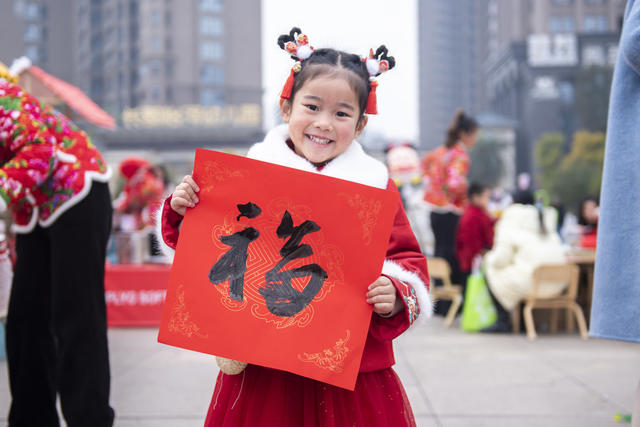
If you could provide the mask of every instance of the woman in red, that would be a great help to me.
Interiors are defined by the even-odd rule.
[[[453,283],[457,284],[461,283],[462,279],[456,255],[456,231],[459,219],[467,204],[467,175],[469,171],[470,162],[467,149],[473,147],[477,139],[478,125],[475,119],[465,114],[462,110],[458,110],[455,115],[448,131],[444,145],[427,153],[422,162],[425,185],[425,194],[424,198],[431,210],[430,221],[435,240],[434,256],[446,259],[452,269],[451,279]],[[442,304],[436,304],[436,312],[445,314],[448,307]]]

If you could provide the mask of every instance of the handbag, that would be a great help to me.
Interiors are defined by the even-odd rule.
[[[479,269],[474,269],[474,272],[468,277],[462,315],[461,326],[462,330],[469,332],[476,332],[494,324],[497,320],[497,311],[490,296],[483,272]]]

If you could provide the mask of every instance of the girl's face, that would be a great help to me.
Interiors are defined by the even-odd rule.
[[[470,132],[461,131],[459,135],[459,138],[462,143],[468,148],[472,148],[475,144],[477,140],[478,133],[478,129],[476,129]]]
[[[584,218],[588,224],[598,224],[599,212],[598,206],[596,202],[592,200],[588,200],[583,203],[582,210],[582,214]]]
[[[303,86],[296,92],[293,102],[286,100],[281,101],[281,115],[284,122],[289,124],[289,134],[297,154],[305,158],[312,163],[319,164],[326,162],[342,154],[361,133],[367,122],[367,116],[360,118],[360,110],[357,95],[345,78],[333,75],[321,75],[305,82]]]

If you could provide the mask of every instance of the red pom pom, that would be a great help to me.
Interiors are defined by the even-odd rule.
[[[368,96],[367,105],[365,112],[367,114],[373,114],[373,115],[377,114],[377,103],[376,88],[378,85],[377,81],[370,81],[370,91]]]
[[[281,94],[281,99],[289,99],[291,95],[292,90],[295,80],[295,72],[293,68],[292,69],[289,76],[286,81],[282,91]]]

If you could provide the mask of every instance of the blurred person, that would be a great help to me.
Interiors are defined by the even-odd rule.
[[[489,203],[489,211],[494,218],[499,218],[503,210],[507,207],[513,203],[512,196],[501,187],[495,187],[491,193],[491,197]]]
[[[629,0],[626,7],[611,90],[607,127],[604,162],[598,221],[598,247],[596,255],[593,296],[590,323],[590,335],[594,337],[629,341],[640,343],[640,267],[638,263],[640,256],[640,200],[635,190],[640,187],[640,171],[637,166],[640,159],[638,136],[640,132],[640,12],[640,0]],[[635,396],[635,407],[632,419],[634,427],[640,427],[640,381]]]
[[[423,194],[422,173],[420,163],[420,158],[414,145],[408,142],[401,142],[403,143],[389,144],[385,150],[385,161],[391,178],[397,186],[410,223],[422,250],[424,254],[430,245],[433,239],[431,235],[431,231],[428,225],[429,220],[428,215],[428,210],[423,200]]]
[[[367,294],[362,296],[372,307],[372,317],[355,388],[351,391],[287,372],[227,359],[223,361],[205,422],[205,426],[343,426],[350,425],[373,426],[416,426],[412,410],[401,383],[394,371],[392,340],[406,330],[417,318],[422,307],[423,315],[429,315],[431,303],[428,293],[427,265],[407,220],[402,203],[398,200],[397,211],[380,277],[368,286]],[[387,49],[382,46],[365,58],[333,49],[309,49],[307,37],[294,27],[289,34],[278,37],[278,45],[289,52],[297,62],[292,69],[281,95],[281,117],[285,123],[268,132],[264,141],[251,146],[247,157],[326,176],[343,179],[383,189],[396,190],[384,164],[367,155],[356,140],[366,126],[369,114],[376,114],[375,82],[372,78],[393,67],[396,61],[387,55]],[[160,216],[159,236],[167,247],[175,249],[183,216],[188,209],[199,209],[198,184],[188,174],[165,201]]]
[[[422,185],[420,161],[416,148],[411,143],[406,142],[402,143],[388,145],[385,150],[385,159],[390,178],[394,181],[400,192],[404,207],[407,209],[415,194],[418,193]]]
[[[489,290],[498,313],[498,321],[483,331],[490,332],[507,332],[511,330],[509,312],[532,291],[533,279],[533,271],[539,266],[545,264],[564,264],[566,260],[563,245],[556,231],[556,213],[554,209],[533,205],[533,196],[529,193],[523,193],[504,212],[496,224],[494,246],[485,256],[485,273]],[[558,295],[566,288],[566,283],[545,283],[538,291],[543,298]]]
[[[640,159],[640,149],[637,142],[640,131],[640,17],[640,0],[629,0],[626,8],[611,90],[600,204],[597,214],[598,244],[595,266],[593,302],[591,315],[590,334],[595,337],[640,342],[640,266],[638,262],[640,256],[640,200],[635,189],[640,188],[640,171],[637,166]],[[591,203],[588,207],[590,220],[585,217],[586,221],[594,222],[596,207]],[[640,412],[634,418],[634,422],[640,421]]]
[[[531,187],[531,176],[526,172],[518,175],[517,180],[517,187],[515,191],[512,196],[513,202],[515,203],[534,204],[534,200],[535,198],[534,193]]]
[[[162,171],[143,158],[131,156],[123,160],[119,167],[120,174],[125,178],[125,184],[121,193],[113,202],[115,212],[120,215],[131,215],[131,224],[126,227],[131,229],[125,231],[140,230],[147,228],[153,229],[155,222],[155,213],[161,204],[165,189]]]
[[[491,249],[493,245],[494,229],[494,221],[491,217],[488,211],[489,203],[491,196],[491,190],[487,187],[478,183],[470,183],[468,191],[468,197],[469,203],[464,212],[458,225],[457,233],[456,250],[460,268],[464,278],[460,284],[463,286],[463,297],[465,294],[464,290],[466,287],[467,279],[471,273],[474,259],[478,256]]]
[[[580,202],[578,210],[578,223],[581,227],[581,233],[580,246],[584,248],[596,248],[599,213],[599,203],[598,198],[591,196],[587,196]]]
[[[467,115],[461,109],[456,111],[448,130],[444,144],[440,147],[427,153],[422,162],[425,185],[424,200],[428,203],[431,210],[430,221],[435,240],[434,256],[444,258],[449,264],[451,268],[451,282],[459,285],[463,279],[458,264],[456,253],[456,231],[460,217],[467,204],[467,177],[470,165],[468,150],[474,146],[477,140],[479,126],[475,119]],[[436,305],[436,313],[444,315],[447,311],[447,303],[438,301]]]
[[[553,196],[550,206],[556,210],[557,214],[557,229],[558,233],[562,236],[562,230],[564,229],[565,219],[567,215],[566,209],[564,204],[557,196]]]
[[[4,68],[0,68],[0,211],[8,210],[12,213],[17,256],[8,310],[6,337],[11,402],[8,417],[8,426],[59,426],[55,397],[59,394],[62,412],[68,426],[112,426],[114,413],[109,404],[110,376],[107,340],[104,280],[105,252],[111,226],[112,207],[107,182],[112,172],[86,134],[60,113],[44,105],[17,85],[15,77]]]

